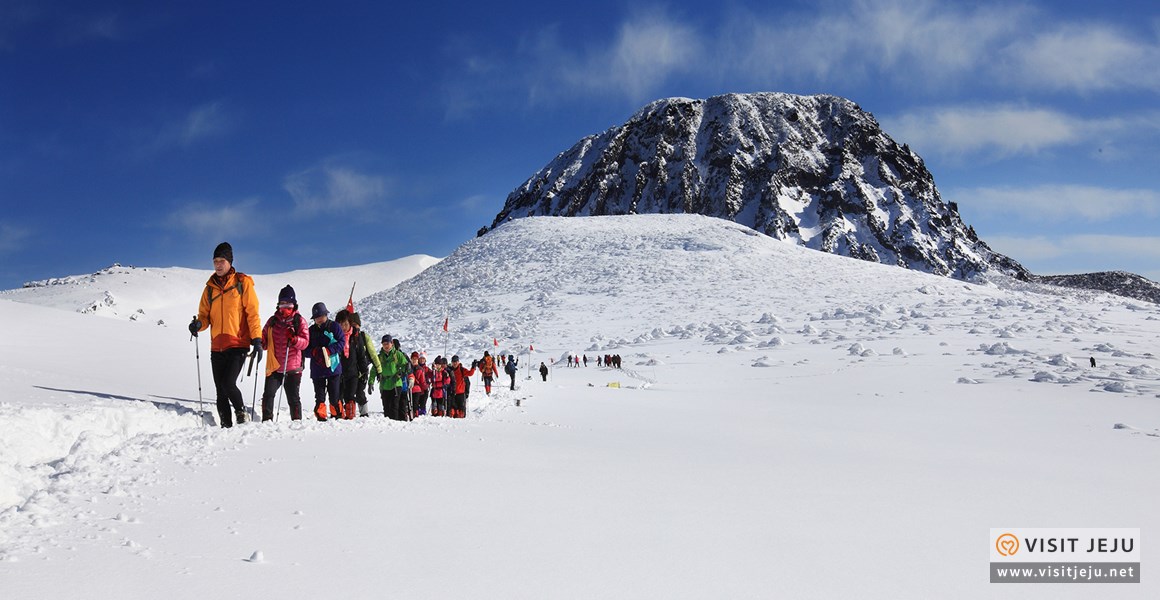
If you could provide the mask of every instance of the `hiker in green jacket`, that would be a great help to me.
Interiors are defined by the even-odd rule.
[[[382,337],[382,349],[378,352],[379,366],[371,368],[368,385],[368,390],[373,390],[373,386],[377,378],[380,385],[380,392],[384,409],[384,416],[393,420],[405,420],[406,416],[405,397],[403,391],[403,378],[409,373],[409,362],[407,358],[395,344],[389,334]]]

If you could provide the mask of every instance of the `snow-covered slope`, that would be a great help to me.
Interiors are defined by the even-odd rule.
[[[668,98],[646,105],[624,124],[585,138],[553,160],[510,194],[492,226],[525,216],[572,216],[677,213],[701,214],[736,221],[774,237],[818,250],[965,279],[992,269],[1025,278],[1026,272],[1016,261],[992,251],[960,218],[956,205],[943,203],[933,179],[919,155],[890,138],[871,115],[850,100],[828,95],[804,96],[780,93],[726,94],[703,100]]]
[[[183,327],[197,311],[199,297],[213,268],[201,270],[174,267],[166,268],[124,266],[115,264],[92,274],[70,276],[29,282],[19,289],[0,291],[1,299],[157,325]],[[301,270],[280,274],[253,274],[263,313],[268,307],[271,313],[280,289],[285,285],[292,285],[305,312],[315,301],[325,301],[334,311],[344,306],[354,283],[356,300],[375,292],[391,287],[439,261],[435,257],[415,255],[390,261],[341,268]]]
[[[987,582],[988,528],[1113,526],[1160,530],[1154,499],[1160,486],[1149,474],[1160,459],[1160,371],[1156,355],[1160,308],[1113,296],[1003,280],[981,285],[805,250],[722,220],[690,215],[521,219],[500,227],[401,284],[358,303],[371,332],[400,334],[405,348],[475,357],[484,349],[521,351],[522,365],[550,364],[548,382],[520,373],[515,391],[502,384],[488,397],[476,378],[466,420],[424,418],[401,424],[378,417],[333,423],[266,423],[221,430],[201,425],[194,346],[181,327],[162,328],[0,300],[0,539],[0,579],[5,597],[106,599],[299,597],[514,598],[981,598],[1008,592]],[[1019,598],[1091,598],[1091,586],[1024,586]],[[1144,583],[1113,589],[1118,597],[1157,598],[1160,580],[1144,575]],[[314,281],[344,300],[350,273],[318,271]],[[590,367],[569,369],[552,361],[568,352],[588,353]],[[596,368],[592,359],[609,352],[624,357],[624,370]],[[206,347],[201,339],[203,388],[212,402]],[[123,297],[146,297],[163,284],[153,279]],[[255,379],[240,383],[249,402]]]

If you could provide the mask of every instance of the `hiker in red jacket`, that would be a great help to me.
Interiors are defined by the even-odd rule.
[[[450,371],[452,381],[453,395],[450,409],[452,418],[465,418],[466,414],[466,392],[468,384],[467,379],[475,374],[475,367],[467,369],[460,363],[458,355],[454,355],[451,360]]]

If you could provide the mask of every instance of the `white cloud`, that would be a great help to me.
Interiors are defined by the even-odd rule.
[[[218,203],[191,202],[184,205],[170,215],[166,222],[170,228],[190,234],[198,238],[220,241],[229,238],[241,236],[250,236],[266,231],[267,219],[261,217],[258,209],[259,201],[256,197],[236,202]]]
[[[1083,120],[1050,109],[998,106],[994,107],[947,107],[883,119],[884,128],[894,139],[926,152],[954,155],[990,151],[1003,155],[1022,153],[1034,153],[1049,147],[1074,143],[1083,137],[1088,126]]]
[[[995,47],[1020,32],[1027,10],[1017,6],[961,6],[924,0],[862,0],[848,3],[824,2],[811,13],[789,14],[781,8],[761,15],[742,10],[733,13],[717,42],[724,50],[718,54],[716,67],[743,77],[759,76],[767,82],[796,81],[828,83],[888,79],[918,88],[941,88],[977,71]]]
[[[215,101],[198,106],[179,116],[175,116],[165,123],[136,132],[139,141],[137,151],[141,157],[147,157],[177,148],[187,148],[211,139],[223,137],[229,134],[235,127],[236,119],[227,109],[223,102]]]
[[[1152,113],[1096,119],[1082,118],[1053,109],[1010,105],[954,106],[933,108],[881,119],[884,130],[896,141],[908,144],[921,154],[957,157],[980,154],[997,158],[1038,153],[1056,148],[1081,144],[1113,145],[1133,139],[1150,140],[1160,128],[1160,114]]]
[[[579,51],[562,48],[554,27],[537,34],[525,49],[531,64],[527,66],[529,95],[532,101],[578,92],[613,95],[635,102],[651,99],[657,89],[675,75],[696,68],[704,52],[704,41],[694,27],[671,19],[662,11],[634,14],[619,26],[616,37],[605,46],[591,46]]]
[[[282,186],[291,196],[295,203],[295,215],[303,218],[328,213],[338,217],[340,213],[368,208],[375,202],[386,199],[388,194],[388,184],[384,177],[364,174],[357,172],[352,168],[328,163],[286,176]]]
[[[26,239],[31,236],[31,232],[27,229],[19,227],[6,223],[0,223],[0,252],[5,254],[13,252],[20,248]]]
[[[1005,73],[1009,81],[1021,86],[1084,92],[1131,89],[1160,90],[1160,47],[1155,40],[1141,40],[1118,28],[1099,23],[1062,23],[1052,29],[1034,34],[1027,39],[1014,41],[1004,52],[1011,69]]]
[[[986,241],[992,248],[1021,262],[1033,272],[1039,274],[1066,274],[1098,271],[1121,270],[1137,273],[1156,280],[1155,266],[1160,259],[1160,237],[1082,234],[1053,237],[1037,236],[1028,237],[993,235],[987,236]]]
[[[183,146],[188,146],[201,140],[225,134],[229,131],[231,124],[231,118],[225,113],[222,102],[213,102],[195,108],[186,116],[182,124],[177,130],[180,141]]]
[[[969,189],[955,189],[946,191],[943,195],[974,212],[981,211],[989,214],[1014,215],[1029,221],[1076,221],[1100,222],[1123,218],[1151,218],[1160,215],[1160,192],[1147,189],[1114,189],[1077,185],[1045,185],[1030,187],[988,187]]]
[[[464,43],[451,52],[463,56],[457,79],[445,86],[455,109],[470,110],[488,96],[524,87],[532,103],[572,98],[578,94],[639,101],[657,98],[668,85],[690,80],[701,84],[723,82],[730,88],[786,89],[805,86],[822,91],[872,85],[935,96],[958,92],[1065,91],[1160,90],[1160,33],[1146,38],[1106,21],[1081,21],[1057,15],[1051,7],[1020,3],[953,3],[934,0],[825,0],[796,9],[783,3],[770,8],[750,9],[731,2],[701,11],[696,19],[675,17],[663,8],[643,6],[622,17],[604,38],[578,34],[558,24],[524,36],[512,55],[482,53]]]

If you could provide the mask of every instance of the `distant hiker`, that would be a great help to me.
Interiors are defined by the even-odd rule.
[[[329,319],[329,312],[324,303],[318,302],[312,306],[312,318],[315,323],[309,327],[309,351],[311,359],[311,375],[315,392],[315,403],[314,414],[319,421],[327,421],[327,399],[329,395],[330,412],[329,416],[332,420],[342,417],[340,378],[342,374],[341,356],[346,344],[346,337],[342,327],[334,321]]]
[[[369,417],[367,392],[364,388],[369,388],[369,375],[371,366],[380,367],[377,349],[370,334],[361,330],[361,319],[357,313],[351,313],[352,322],[355,339],[359,341],[363,350],[358,367],[359,377],[356,392],[356,400],[358,407],[358,413],[360,417]]]
[[[586,367],[587,367],[588,360],[586,354],[582,356],[583,362],[583,366]]]
[[[470,369],[465,368],[460,362],[458,355],[454,355],[451,360],[450,367],[450,371],[453,389],[453,395],[451,399],[450,409],[452,418],[465,418],[466,414],[466,404],[468,391],[470,383],[469,378],[475,374],[474,367]]]
[[[371,370],[369,385],[373,386],[377,378],[380,386],[380,394],[383,404],[384,417],[394,420],[405,420],[406,416],[402,386],[402,380],[408,371],[408,362],[390,334],[382,336],[382,348],[378,354],[380,366]]]
[[[1098,365],[1096,365],[1096,360],[1093,355],[1090,358],[1090,365],[1093,369],[1094,368]]]
[[[447,415],[448,386],[450,385],[450,378],[446,368],[446,359],[441,356],[437,356],[435,360],[430,380],[430,390],[432,406],[431,411],[433,416],[442,416]]]
[[[598,354],[597,359],[597,366],[600,367],[602,366],[602,359]]]
[[[484,383],[486,395],[490,395],[493,380],[498,374],[498,370],[494,358],[490,356],[489,351],[484,351],[483,358],[478,361],[478,366]]]
[[[539,368],[539,372],[542,377],[544,382],[546,382],[548,376],[549,370],[545,363],[541,361],[541,364]]]
[[[412,419],[426,414],[426,406],[430,390],[432,370],[426,365],[426,358],[417,352],[411,352],[411,372],[412,382],[411,386],[412,402]]]
[[[505,366],[505,372],[509,375],[511,382],[510,389],[514,391],[516,389],[515,384],[515,379],[517,371],[518,359],[513,355],[508,357],[507,363]]]
[[[189,331],[194,336],[207,328],[211,328],[211,365],[216,391],[216,402],[220,425],[224,428],[232,427],[231,405],[238,424],[245,421],[245,405],[243,395],[237,384],[248,350],[257,362],[262,358],[262,332],[258,300],[253,280],[248,276],[235,270],[232,264],[234,259],[231,245],[223,241],[214,250],[213,257],[214,273],[207,282],[201,297],[197,316],[189,323]]]
[[[341,411],[340,416],[344,419],[351,420],[355,418],[358,395],[360,391],[359,386],[359,368],[365,359],[364,355],[367,351],[363,342],[356,334],[354,327],[353,313],[345,309],[336,312],[335,322],[339,324],[345,338],[345,342],[341,352],[340,359],[342,370],[339,378],[340,386]]]
[[[267,321],[262,332],[262,344],[268,356],[262,399],[262,421],[268,421],[274,418],[274,400],[280,389],[284,388],[292,420],[302,420],[300,389],[303,367],[302,353],[309,345],[308,322],[299,312],[294,289],[288,284],[280,291],[276,311]]]

